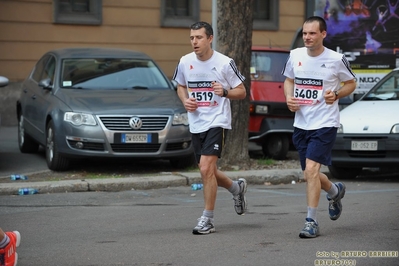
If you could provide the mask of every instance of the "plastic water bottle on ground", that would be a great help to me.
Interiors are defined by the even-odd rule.
[[[192,183],[191,188],[193,190],[202,190],[203,188],[203,184],[195,184],[197,183],[193,184]]]
[[[18,190],[18,194],[21,195],[28,195],[37,194],[38,192],[38,190],[33,188],[21,188]]]
[[[27,180],[28,178],[27,176],[23,175],[11,175],[10,178],[12,180]]]

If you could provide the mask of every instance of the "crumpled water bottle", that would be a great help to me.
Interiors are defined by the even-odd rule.
[[[202,190],[203,188],[203,184],[199,184],[195,183],[191,185],[191,189],[194,190]]]
[[[37,194],[38,192],[38,190],[33,188],[21,188],[18,190],[18,194],[21,195],[28,195]]]
[[[11,175],[10,178],[12,180],[27,180],[28,178],[28,177],[24,175],[20,175],[16,174],[17,175]]]

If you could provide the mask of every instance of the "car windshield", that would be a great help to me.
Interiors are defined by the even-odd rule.
[[[171,89],[170,84],[157,66],[150,60],[114,58],[87,58],[83,59],[62,59],[61,88],[80,89],[142,89],[161,90]]]
[[[374,86],[362,99],[363,100],[399,100],[399,72],[397,71],[390,74],[384,79],[379,83]]]
[[[278,52],[256,51],[252,51],[251,58],[251,63],[250,72],[252,81],[267,81],[280,82],[284,82],[285,78],[281,73],[281,68],[282,70],[289,54],[288,53]]]

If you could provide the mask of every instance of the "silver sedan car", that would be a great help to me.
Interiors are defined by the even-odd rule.
[[[8,78],[1,76],[0,77],[0,87],[4,87],[8,85],[9,81]],[[0,117],[0,126],[1,124],[1,115]]]
[[[140,52],[119,49],[97,48],[71,48],[49,51],[37,62],[29,76],[23,83],[20,97],[17,102],[18,134],[19,148],[22,153],[37,152],[40,146],[44,146],[48,168],[55,171],[67,170],[71,160],[83,157],[92,158],[98,157],[168,159],[174,167],[182,168],[193,165],[194,159],[186,111],[178,97],[175,88],[155,62],[148,56]]]

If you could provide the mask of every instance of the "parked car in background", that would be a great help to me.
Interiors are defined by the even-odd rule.
[[[331,174],[336,178],[347,179],[354,178],[359,175],[363,168],[391,168],[399,166],[399,67],[388,74],[361,98],[344,109],[340,113],[341,126],[340,126],[332,153],[332,164],[329,168]]]
[[[2,87],[7,86],[9,81],[6,77],[0,76],[0,87]]]
[[[292,143],[292,136],[294,129],[293,125],[294,121],[294,113],[288,109],[284,93],[284,82],[285,78],[281,73],[289,55],[289,51],[284,49],[271,47],[253,46],[251,54],[251,65],[250,69],[251,81],[250,99],[249,136],[249,141],[253,142],[262,147],[263,154],[267,157],[280,160],[285,159]]]
[[[83,157],[90,158],[111,157],[115,158],[168,159],[174,167],[184,168],[193,164],[193,154],[186,110],[179,99],[172,83],[152,59],[143,53],[129,50],[101,48],[69,48],[49,51],[40,58],[27,79],[23,82],[20,97],[16,104],[18,123],[18,141],[20,151],[24,153],[37,152],[40,145],[44,147],[48,168],[55,171],[67,170],[71,160]]]

